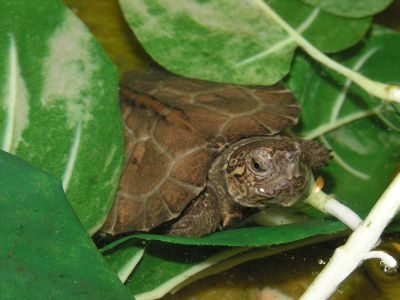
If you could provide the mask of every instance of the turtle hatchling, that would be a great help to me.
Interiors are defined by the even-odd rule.
[[[278,86],[266,87],[250,87],[228,84],[223,84],[184,78],[161,71],[129,72],[122,80],[120,91],[122,114],[125,130],[125,165],[113,206],[101,230],[112,235],[129,232],[154,230],[166,234],[184,236],[202,236],[229,226],[244,218],[249,211],[271,205],[290,206],[306,197],[309,190],[313,170],[322,166],[329,160],[330,154],[326,148],[314,141],[278,135],[284,128],[297,123],[300,108],[290,91]]]

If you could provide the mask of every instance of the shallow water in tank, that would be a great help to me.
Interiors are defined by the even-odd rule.
[[[225,299],[236,300],[242,299],[253,300],[282,299],[298,299],[329,260],[334,250],[345,242],[345,237],[334,240],[289,251],[263,259],[251,261],[235,267],[222,273],[205,278],[186,287],[174,294],[165,296],[164,300],[182,300],[187,299],[206,300],[221,300]],[[377,260],[372,260],[363,264],[344,281],[329,299],[334,300],[361,299],[365,300],[386,299],[400,299],[400,274],[386,275]],[[395,258],[400,259],[400,236],[394,236],[386,238],[381,248],[392,254]]]

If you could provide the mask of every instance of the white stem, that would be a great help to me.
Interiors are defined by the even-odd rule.
[[[336,249],[334,254],[329,262],[324,269],[314,281],[300,299],[304,300],[327,299],[337,288],[342,281],[365,259],[372,248],[375,247],[383,231],[400,209],[400,172],[392,182],[372,209],[367,217],[350,236],[346,244]]]
[[[332,215],[340,220],[350,228],[354,230],[361,224],[362,220],[357,214],[348,207],[344,205],[335,199],[329,199],[326,204],[325,208],[327,213]]]
[[[378,251],[380,250],[376,251],[372,251],[368,252],[366,256],[365,255],[364,260],[371,259],[380,259],[381,261],[386,267],[391,268],[396,268],[398,263],[396,259],[391,255],[383,251]]]
[[[295,42],[314,59],[350,79],[369,93],[379,98],[386,100],[400,102],[400,86],[388,85],[380,82],[374,81],[340,64],[333,60],[316,48],[287,23],[277,14],[262,0],[253,0],[265,14],[267,16],[271,18],[284,29]]]
[[[325,194],[322,190],[317,192],[313,193],[304,201],[314,207],[323,212],[331,215],[335,217],[346,225],[353,230],[354,230],[359,226],[362,221],[360,217],[353,211],[348,207],[344,205],[335,199],[330,195]]]

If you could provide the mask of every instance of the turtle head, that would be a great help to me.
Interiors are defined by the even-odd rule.
[[[329,158],[329,151],[324,147],[312,141],[306,141],[296,138],[274,136],[276,137],[259,137],[249,141],[233,149],[228,157],[225,172],[225,178],[228,192],[235,202],[246,207],[262,207],[272,204],[283,206],[289,206],[300,200],[304,199],[308,194],[312,180],[312,169],[324,165]],[[324,154],[322,157],[314,158],[319,152]]]

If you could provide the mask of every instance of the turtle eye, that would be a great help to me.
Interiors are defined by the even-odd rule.
[[[272,165],[270,160],[264,159],[260,159],[252,158],[251,162],[250,167],[253,172],[258,175],[265,175],[269,173],[272,168]]]

